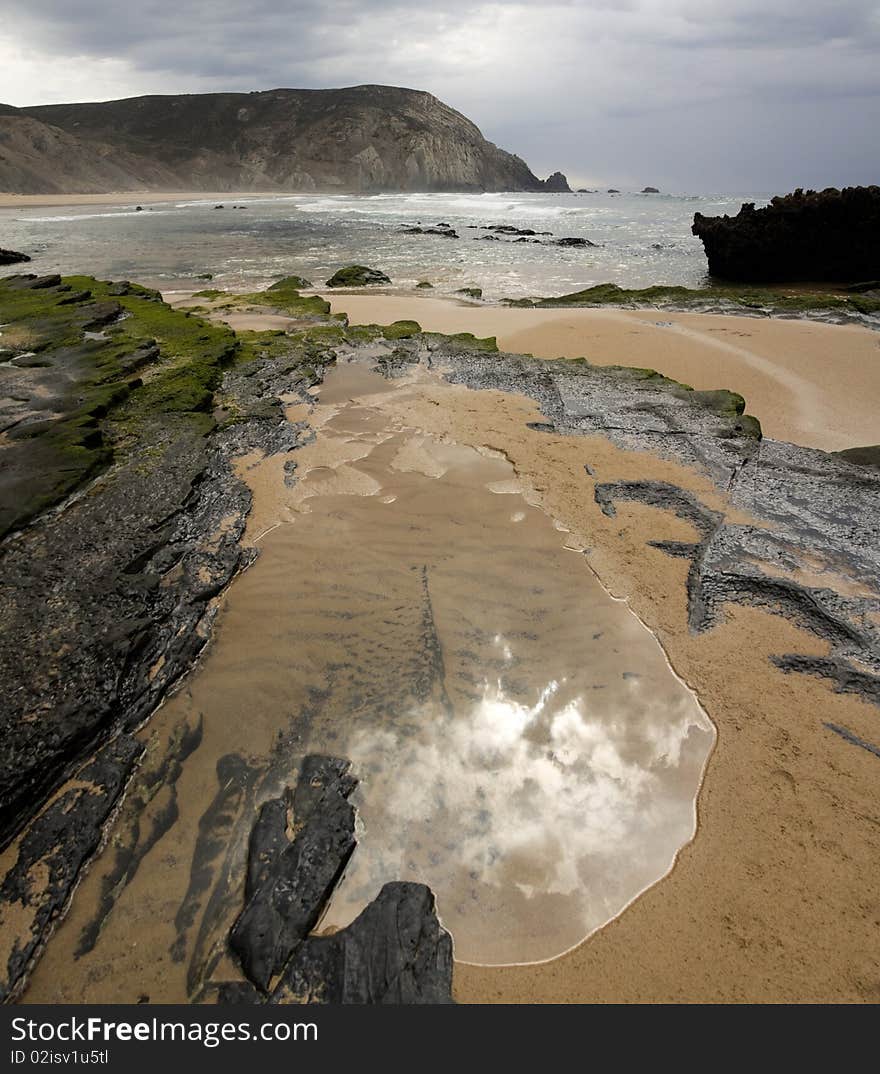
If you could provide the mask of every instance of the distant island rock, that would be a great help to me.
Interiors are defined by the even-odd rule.
[[[744,203],[736,216],[710,217],[695,213],[692,232],[703,241],[711,275],[732,280],[762,282],[803,280],[837,282],[876,279],[880,274],[880,186],[829,188],[820,192],[798,189],[787,195],[773,198],[767,207],[756,210],[753,203]]]
[[[98,193],[122,190],[351,192],[438,191],[569,191],[567,180],[559,171],[542,182],[522,159],[489,143],[471,121],[427,92],[387,86],[366,85],[340,89],[316,90],[281,89],[248,93],[158,95],[103,102],[46,105],[22,108],[0,105],[0,190],[19,193]]]
[[[563,173],[557,171],[550,175],[542,184],[542,189],[547,192],[556,193],[570,193],[572,192],[566,177]]]
[[[642,189],[641,193],[646,194],[653,194],[660,193],[660,191],[657,187],[647,186]]]

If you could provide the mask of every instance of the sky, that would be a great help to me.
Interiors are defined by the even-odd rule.
[[[421,6],[398,0],[194,0],[146,0],[122,7],[92,0],[0,0],[0,102],[16,105],[110,99],[144,94],[388,84],[428,90],[472,119],[489,139],[525,158],[538,175],[561,169],[574,185],[657,186],[667,191],[780,193],[794,188],[880,183],[880,0],[586,0],[518,3],[439,0]]]

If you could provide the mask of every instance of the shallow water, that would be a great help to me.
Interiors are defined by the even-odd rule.
[[[715,731],[693,695],[673,673],[653,635],[600,585],[574,540],[525,496],[510,462],[487,448],[437,440],[389,416],[439,379],[422,370],[392,384],[362,366],[341,364],[328,375],[310,415],[316,438],[290,456],[296,480],[283,482],[283,458],[242,463],[255,491],[262,556],[229,590],[211,649],[184,689],[158,712],[145,731],[160,743],[203,721],[202,745],[185,761],[176,789],[177,816],[124,887],[111,881],[115,837],[77,893],[71,913],[38,965],[27,999],[102,999],[143,990],[153,1001],[183,999],[224,975],[225,936],[239,909],[248,832],[261,802],[292,781],[304,754],[321,752],[350,757],[361,783],[354,797],[360,815],[357,850],[319,929],[344,927],[390,878],[428,882],[460,960],[493,964],[548,959],[579,942],[664,874],[695,829],[695,799]],[[115,902],[91,951],[72,954],[95,923],[100,894],[112,888]],[[289,415],[303,418],[302,402]]]
[[[0,209],[2,245],[34,254],[33,272],[91,273],[100,277],[129,278],[166,290],[208,271],[216,277],[210,285],[233,290],[252,290],[278,277],[295,273],[313,280],[318,288],[341,264],[364,263],[385,270],[397,288],[410,291],[419,280],[429,279],[442,295],[471,284],[483,288],[486,299],[561,294],[606,281],[633,288],[663,283],[696,286],[706,283],[706,263],[701,243],[690,232],[694,211],[710,215],[738,212],[742,201],[765,202],[763,195],[603,194],[411,194],[360,196],[285,195],[228,199],[218,211],[213,200],[199,199],[154,205],[135,213],[133,205]],[[483,241],[471,225],[504,224],[552,232],[554,237],[584,237],[597,245],[591,248],[568,248],[503,241]],[[443,221],[457,229],[461,239],[401,234],[400,226],[420,222],[428,226]]]

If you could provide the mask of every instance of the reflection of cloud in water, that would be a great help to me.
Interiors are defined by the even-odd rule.
[[[711,724],[683,685],[676,699],[652,700],[636,677],[610,700],[582,696],[557,702],[561,684],[551,680],[532,707],[507,697],[499,686],[484,685],[480,699],[468,713],[453,714],[441,703],[429,703],[406,714],[396,725],[355,730],[345,749],[365,778],[360,794],[365,832],[340,898],[353,904],[340,910],[353,916],[357,899],[367,901],[384,879],[399,876],[418,878],[434,886],[444,918],[458,938],[454,907],[463,902],[491,916],[492,890],[515,888],[523,897],[565,896],[571,903],[573,943],[621,909],[636,893],[665,872],[678,849],[694,833],[694,797],[711,736]],[[505,922],[484,920],[483,927],[505,929]],[[510,656],[507,644],[500,636],[496,641]]]

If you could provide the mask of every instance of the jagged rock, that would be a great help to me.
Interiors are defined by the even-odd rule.
[[[568,183],[566,176],[562,173],[558,171],[551,174],[543,183],[543,190],[547,192],[562,193],[571,193],[571,189]]]
[[[7,249],[0,248],[0,265],[8,265],[27,262],[31,261],[31,257],[25,254]]]
[[[711,275],[727,279],[762,282],[803,280],[820,281],[851,281],[875,279],[880,273],[880,186],[831,188],[821,192],[797,190],[792,194],[773,198],[768,206],[756,210],[753,203],[744,203],[736,216],[708,217],[696,212],[692,230],[703,242]]]
[[[553,245],[565,247],[593,247],[597,245],[586,238],[578,237],[563,237],[552,242]]]
[[[283,799],[265,804],[254,830],[249,853],[248,876],[249,900],[230,933],[230,943],[250,981],[266,991],[273,977],[285,967],[290,957],[316,925],[356,845],[354,833],[355,811],[347,799],[357,782],[348,775],[349,763],[335,758],[309,757],[304,763],[294,796],[293,817],[298,832],[291,843],[287,838],[287,805]]]
[[[647,186],[642,189],[641,193],[648,194],[653,194],[660,193],[659,189],[651,186]]]
[[[286,967],[272,997],[272,1003],[309,1002],[336,1004],[443,1004],[452,1002],[451,989],[453,963],[451,938],[438,921],[433,893],[426,885],[407,882],[391,882],[384,885],[379,894],[348,927],[330,936],[309,936],[297,950]]]
[[[483,292],[481,288],[472,286],[457,289],[455,293],[474,299],[481,299]]]
[[[359,287],[376,284],[386,284],[391,282],[390,278],[381,271],[358,265],[352,265],[338,270],[332,277],[325,281],[328,287]]]
[[[21,841],[16,862],[6,875],[0,888],[0,904],[4,909],[4,938],[10,952],[6,966],[0,968],[0,1002],[9,1001],[21,985],[32,960],[36,957],[63,911],[76,884],[80,870],[100,844],[102,831],[143,749],[142,744],[129,735],[121,735],[100,750],[50,805],[36,819]]]

